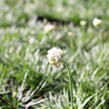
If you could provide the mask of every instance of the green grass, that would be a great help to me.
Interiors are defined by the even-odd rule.
[[[24,109],[24,107],[28,109],[71,109],[69,97],[69,78],[67,73],[67,69],[63,65],[58,68],[49,64],[46,56],[49,49],[53,47],[57,47],[62,49],[66,51],[64,59],[68,64],[70,68],[71,72],[72,84],[73,109],[109,109],[109,38],[108,24],[109,17],[109,9],[108,11],[109,1],[107,0],[57,0],[2,0],[0,2],[0,61],[0,109]],[[45,31],[46,25],[50,22],[45,19],[50,19],[58,21],[58,23],[52,23],[56,27],[52,30],[47,32]],[[101,18],[103,22],[97,27],[92,26],[92,20],[96,17]],[[84,26],[84,27],[80,25],[80,20],[86,20],[88,24]],[[43,21],[35,21],[37,16],[45,17]],[[65,24],[63,22],[64,20]]]

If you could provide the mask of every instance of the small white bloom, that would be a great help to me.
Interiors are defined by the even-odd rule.
[[[65,53],[65,52],[58,48],[54,48],[56,47],[53,48],[49,50],[48,51],[47,57],[50,64],[55,64],[53,65],[59,66],[60,64],[60,60]]]
[[[47,24],[46,26],[45,24],[44,31],[46,33],[47,33],[55,28],[55,26],[51,24]]]
[[[13,97],[16,97],[17,93],[14,91],[12,94]]]
[[[86,25],[86,21],[85,20],[81,20],[80,23],[81,27],[82,26]]]
[[[33,43],[35,40],[35,38],[34,37],[30,37],[29,39],[29,43]]]
[[[92,22],[94,26],[97,26],[102,23],[102,20],[97,18],[94,18],[93,22]]]
[[[68,32],[68,36],[72,36],[74,34],[72,32]]]

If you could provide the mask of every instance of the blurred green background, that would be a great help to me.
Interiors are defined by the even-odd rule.
[[[73,90],[72,94],[73,98],[73,109],[109,109],[109,30],[109,0],[0,0],[0,109],[64,109],[71,109],[70,102],[68,96],[69,92],[67,71],[63,65],[57,68],[49,64],[46,56],[49,49],[53,47],[57,47],[61,49],[67,51],[63,59],[68,63],[71,70]],[[95,27],[92,22],[94,18],[98,18],[102,20],[101,24]],[[79,23],[84,20],[86,23],[84,26]]]

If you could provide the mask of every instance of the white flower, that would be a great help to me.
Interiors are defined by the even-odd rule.
[[[55,26],[51,24],[47,24],[46,26],[45,24],[44,31],[46,33],[47,33],[52,30],[55,29]]]
[[[68,36],[72,36],[74,34],[72,32],[68,32]]]
[[[82,26],[86,25],[86,21],[85,20],[81,20],[80,23],[81,27]]]
[[[29,39],[29,43],[33,43],[35,40],[35,38],[34,37],[30,37]]]
[[[97,18],[94,18],[93,22],[92,22],[94,26],[97,26],[102,23],[102,20]]]
[[[56,47],[53,48],[49,50],[48,51],[47,57],[50,64],[55,64],[53,65],[59,66],[61,62],[60,61],[60,60],[65,53],[65,52],[58,48],[54,48]]]

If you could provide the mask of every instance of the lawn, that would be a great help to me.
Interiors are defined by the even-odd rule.
[[[0,0],[0,109],[109,109],[109,30],[109,0]],[[67,64],[70,70],[70,76],[71,80],[69,85],[69,81],[68,69],[62,64],[57,67],[53,64],[50,64],[47,58],[47,51],[54,47],[56,47],[61,49],[66,52],[62,58]],[[93,21],[96,18],[100,19],[102,22],[98,25],[94,26]],[[86,23],[79,23],[82,21]],[[69,86],[71,86],[71,91]]]

